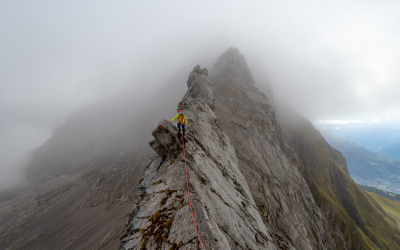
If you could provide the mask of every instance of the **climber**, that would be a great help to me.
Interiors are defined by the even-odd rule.
[[[178,123],[177,123],[179,131],[179,132],[183,131],[183,136],[185,136],[185,123],[187,126],[187,121],[185,116],[182,111],[183,110],[179,110],[179,111],[178,115],[174,117],[171,121],[171,122],[175,120],[176,119],[178,119]]]

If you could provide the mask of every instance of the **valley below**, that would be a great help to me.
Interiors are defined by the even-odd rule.
[[[346,159],[350,175],[356,183],[377,188],[395,193],[400,193],[400,159],[387,156],[380,153],[372,152],[354,142],[342,138],[328,130],[320,130],[320,131],[326,141],[333,147],[340,151]]]

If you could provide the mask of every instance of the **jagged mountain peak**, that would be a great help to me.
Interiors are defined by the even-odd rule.
[[[185,145],[190,193],[194,214],[202,242],[206,249],[266,249],[277,249],[273,244],[270,230],[264,225],[245,179],[239,169],[235,150],[226,134],[218,127],[215,114],[212,108],[213,100],[213,91],[206,71],[196,67],[190,74],[188,84],[189,89],[178,107],[183,107],[190,127],[186,136],[187,141]],[[185,174],[185,161],[177,129],[166,120],[162,120],[153,132],[154,140],[150,144],[157,154],[150,160],[145,170],[144,178],[141,184],[142,193],[141,198],[133,209],[122,238],[121,249],[196,249],[200,247],[189,207]]]
[[[211,78],[215,79],[214,83],[219,84],[223,84],[227,81],[233,80],[236,85],[250,86],[254,86],[254,80],[252,75],[249,69],[244,55],[240,53],[238,48],[231,47],[220,56],[217,61],[213,66],[211,73]],[[230,76],[227,78],[221,76]]]
[[[202,242],[206,249],[303,249],[330,248],[321,223],[316,216],[309,217],[309,214],[320,215],[305,182],[295,165],[290,162],[276,139],[283,140],[273,112],[262,108],[259,103],[261,97],[254,93],[247,97],[250,101],[241,105],[255,109],[259,108],[256,119],[262,114],[267,116],[264,125],[252,133],[250,128],[262,125],[250,118],[246,124],[235,112],[229,113],[230,119],[225,117],[219,122],[214,109],[220,113],[223,108],[221,102],[228,93],[213,94],[214,90],[206,70],[196,66],[189,76],[188,83],[189,88],[178,107],[183,109],[188,120],[187,142],[185,146],[191,198],[195,216]],[[183,153],[177,141],[177,129],[163,119],[152,133],[155,139],[150,144],[157,154],[151,159],[146,168],[141,188],[143,192],[140,199],[133,209],[122,239],[121,249],[175,249],[180,246],[184,249],[194,249],[199,247],[188,203]],[[224,79],[226,84],[236,79],[226,79],[225,69],[217,70]],[[213,97],[218,98],[218,106],[214,106]],[[251,96],[257,96],[256,100],[251,103]],[[251,159],[255,153],[262,157]],[[262,147],[253,147],[265,143]],[[314,238],[319,237],[319,243]],[[261,154],[270,159],[263,158]]]
[[[178,105],[178,109],[184,110],[187,109],[189,104],[194,100],[197,102],[202,102],[207,104],[210,108],[214,109],[214,94],[212,90],[211,82],[208,74],[208,70],[205,68],[202,69],[199,65],[196,65],[189,75],[187,83],[188,89],[182,100]]]

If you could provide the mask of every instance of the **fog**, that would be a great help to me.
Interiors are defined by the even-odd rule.
[[[0,3],[0,188],[16,183],[23,172],[22,163],[28,152],[39,146],[50,137],[53,129],[65,123],[65,118],[74,110],[123,92],[132,94],[132,98],[143,104],[176,74],[188,74],[195,64],[210,68],[220,54],[231,46],[238,47],[245,57],[260,89],[265,89],[266,79],[272,84],[275,99],[285,103],[313,121],[354,119],[399,118],[400,94],[400,32],[399,1],[332,1],[325,3],[318,1],[101,1],[15,1],[7,0]],[[187,87],[183,80],[176,93],[183,93]]]

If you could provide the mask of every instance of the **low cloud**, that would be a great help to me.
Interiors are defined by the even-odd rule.
[[[324,120],[369,120],[381,117],[398,118],[400,85],[400,47],[399,15],[400,3],[395,1],[368,2],[364,1],[336,1],[327,3],[311,1],[278,1],[274,2],[256,1],[205,1],[199,2],[177,1],[121,1],[117,2],[73,1],[66,2],[44,1],[1,1],[0,6],[0,125],[1,156],[0,169],[10,169],[9,163],[44,142],[51,134],[52,129],[63,124],[67,115],[77,108],[99,101],[117,93],[131,91],[132,98],[145,100],[177,72],[189,72],[197,64],[210,68],[221,53],[231,46],[238,47],[245,57],[256,79],[256,86],[265,91],[270,91],[269,84],[273,86],[275,99],[282,101],[313,121]],[[187,88],[184,81],[181,88]]]

